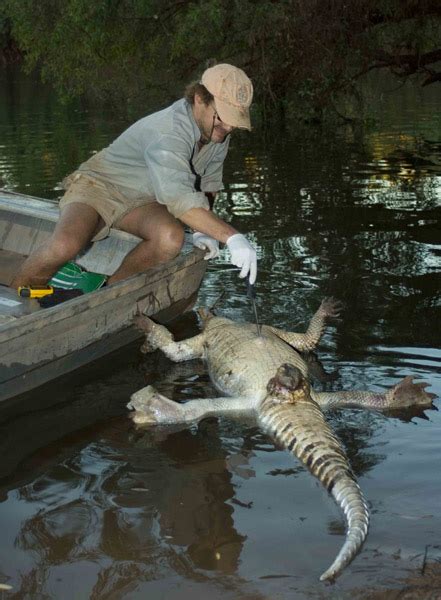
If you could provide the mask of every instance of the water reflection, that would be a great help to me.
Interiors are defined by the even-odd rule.
[[[17,489],[19,502],[26,504],[32,515],[23,520],[14,544],[17,549],[33,555],[33,567],[22,575],[15,598],[43,598],[66,567],[93,561],[97,566],[94,586],[88,597],[101,599],[104,590],[109,594],[120,594],[139,589],[140,582],[160,579],[169,570],[190,579],[204,581],[210,572],[236,575],[245,536],[240,534],[233,521],[234,504],[236,491],[232,473],[246,473],[246,477],[252,476],[252,470],[245,468],[250,450],[247,443],[235,453],[226,447],[217,420],[206,421],[193,431],[187,430],[176,433],[133,431],[126,419],[99,429],[99,439],[74,450],[69,457],[50,466],[46,463],[44,473]],[[82,598],[87,596],[84,584],[78,586]],[[234,589],[241,589],[241,579],[235,578]]]
[[[132,391],[150,383],[177,402],[214,394],[202,361],[173,365],[158,353],[141,359],[135,344],[90,369],[24,397],[21,415],[10,405],[0,427],[1,472],[2,579],[14,585],[13,598],[162,598],[322,598],[328,593],[314,579],[335,552],[343,534],[341,516],[306,470],[249,423],[210,420],[190,429],[142,432],[133,429],[126,417],[125,405]],[[261,320],[285,329],[303,331],[323,297],[331,294],[346,303],[342,318],[329,326],[312,367],[316,389],[385,389],[411,373],[430,383],[432,392],[441,395],[440,329],[440,233],[441,127],[438,93],[430,89],[422,100],[406,93],[388,101],[380,95],[370,106],[374,117],[383,121],[363,129],[295,131],[267,140],[236,135],[225,171],[226,187],[217,200],[217,211],[250,236],[259,248],[258,308]],[[441,416],[435,411],[400,413],[391,418],[371,412],[348,410],[327,416],[342,441],[373,511],[372,527],[365,548],[333,590],[338,598],[351,597],[351,589],[377,585],[402,576],[423,547],[439,545],[441,482],[438,455]],[[60,107],[51,91],[13,73],[0,90],[0,177],[11,188],[47,197],[59,196],[58,181],[94,151],[106,144],[125,125],[81,105]],[[207,307],[225,290],[219,313],[239,321],[254,319],[244,286],[223,253],[210,267],[198,301]],[[173,326],[179,339],[197,333],[196,320],[189,314]]]
[[[61,195],[61,180],[81,162],[95,151],[108,144],[116,134],[124,128],[124,124],[114,117],[106,119],[103,110],[89,112],[87,107],[79,101],[64,105],[60,103],[50,86],[42,85],[37,75],[26,77],[16,68],[0,69],[0,186],[4,186],[37,196],[53,198]]]
[[[210,419],[190,429],[175,431],[166,428],[150,431],[134,430],[126,417],[109,418],[108,410],[114,411],[128,396],[127,390],[118,396],[119,385],[137,387],[152,376],[163,393],[175,383],[174,394],[177,401],[213,393],[199,361],[173,366],[159,353],[154,353],[149,369],[145,362],[130,364],[123,370],[83,386],[81,402],[45,410],[39,423],[37,412],[32,415],[33,426],[38,432],[50,431],[50,422],[43,429],[40,424],[53,416],[52,431],[72,414],[82,415],[80,435],[54,441],[31,459],[29,469],[24,462],[25,481],[18,483],[15,476],[4,484],[3,490],[16,490],[14,503],[26,508],[14,541],[15,551],[33,557],[32,562],[15,581],[16,598],[42,598],[49,590],[60,589],[58,597],[69,598],[61,582],[66,575],[86,568],[89,577],[75,585],[79,597],[102,598],[121,598],[130,593],[140,598],[156,582],[166,585],[172,578],[205,586],[204,593],[212,593],[212,586],[233,598],[264,598],[243,579],[241,566],[249,551],[249,533],[245,525],[249,520],[263,530],[258,542],[266,556],[269,550],[265,538],[269,532],[263,521],[255,521],[254,510],[261,511],[262,498],[271,505],[278,496],[276,480],[283,484],[281,489],[297,493],[294,502],[290,498],[281,515],[303,515],[304,501],[314,511],[323,509],[317,489],[300,487],[302,479],[311,476],[283,450],[278,450],[254,425]],[[343,442],[355,472],[361,478],[387,458],[390,449],[380,450],[377,442],[387,422],[383,416],[363,411],[343,411],[329,416],[331,424]],[[316,385],[333,389],[340,371],[328,372],[315,357],[310,357]],[[345,535],[342,517],[330,516],[324,521],[331,537]],[[298,565],[302,537],[289,539],[290,554]],[[284,571],[265,568],[265,581],[275,583]],[[26,432],[24,414],[17,422],[15,433]],[[106,395],[114,389],[113,407],[106,405]],[[4,494],[7,513],[13,498]],[[316,544],[325,532],[319,525]],[[271,487],[266,488],[266,479],[272,479]],[[96,400],[93,411],[87,408]],[[256,480],[258,488],[248,484]],[[275,553],[285,552],[285,545]],[[323,503],[329,508],[329,498]]]
[[[166,478],[167,482],[162,491],[163,497],[162,508],[158,519],[162,536],[171,543],[185,548],[188,555],[195,567],[207,570],[215,570],[230,574],[235,573],[245,537],[239,534],[234,527],[233,508],[228,502],[234,497],[235,491],[227,460],[239,464],[243,457],[240,452],[229,456],[222,445],[217,422],[213,420],[201,424],[196,432],[184,431],[169,437],[160,444],[160,448],[173,462],[173,473]],[[234,459],[240,455],[239,463]],[[140,442],[139,438],[136,444],[139,448]]]

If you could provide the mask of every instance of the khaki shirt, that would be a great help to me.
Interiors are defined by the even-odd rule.
[[[222,177],[224,160],[228,151],[229,137],[222,143],[209,143],[198,150],[198,143],[201,133],[194,119],[191,106],[184,98],[165,109],[140,119],[120,135],[114,142],[82,164],[78,170],[116,186],[123,194],[132,200],[145,199],[145,203],[156,201],[167,206],[168,211],[178,218],[184,213],[192,208],[202,207],[209,210],[209,205],[204,192],[216,192],[223,189]],[[195,177],[190,166],[191,157],[195,171],[201,176],[201,192],[195,191]]]

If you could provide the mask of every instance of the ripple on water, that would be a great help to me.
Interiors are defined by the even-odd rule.
[[[299,462],[280,449],[251,422],[209,419],[188,429],[134,430],[123,409],[131,393],[150,382],[178,402],[213,394],[201,361],[173,365],[158,353],[140,359],[127,350],[100,372],[92,370],[88,384],[75,380],[54,392],[71,405],[71,412],[55,413],[50,449],[26,446],[26,453],[35,453],[2,488],[2,572],[19,597],[93,598],[261,598],[323,597],[327,593],[317,582],[318,575],[328,566],[343,539],[342,518],[333,502]],[[260,320],[279,327],[303,332],[323,297],[333,295],[346,303],[342,318],[329,326],[318,351],[315,386],[330,391],[357,389],[385,390],[407,375],[417,374],[441,397],[439,313],[439,230],[440,184],[439,97],[430,95],[401,102],[377,94],[370,105],[378,124],[359,132],[284,133],[272,144],[248,137],[234,137],[225,172],[226,186],[217,200],[217,211],[258,245],[257,302]],[[335,597],[352,597],[352,590],[396,582],[419,563],[426,547],[431,561],[440,560],[439,543],[440,518],[437,504],[441,491],[438,449],[441,430],[441,413],[384,415],[355,408],[326,415],[341,440],[373,513],[367,544],[336,584]],[[125,124],[82,107],[60,108],[53,93],[32,84],[10,99],[0,97],[7,111],[0,111],[0,176],[5,186],[45,197],[59,196],[61,178],[114,138]],[[246,288],[224,250],[219,260],[211,262],[198,301],[209,306],[226,289],[218,312],[235,320],[253,321],[252,307],[245,294]],[[32,420],[23,421],[22,430],[44,432],[36,405]],[[72,419],[82,434],[72,441],[64,424]],[[180,336],[197,334],[197,326],[182,326]]]

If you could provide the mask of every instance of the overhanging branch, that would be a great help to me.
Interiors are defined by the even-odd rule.
[[[373,62],[368,65],[364,69],[352,76],[351,80],[355,80],[373,70],[388,68],[392,70],[396,76],[405,78],[415,74],[420,74],[426,76],[421,86],[426,86],[441,80],[441,71],[434,69],[429,69],[429,65],[433,65],[441,61],[441,49],[437,49],[423,54],[400,54],[394,55],[383,51],[378,52]]]

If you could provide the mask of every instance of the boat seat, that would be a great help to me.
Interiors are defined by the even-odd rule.
[[[0,284],[7,286],[12,282],[14,276],[17,272],[27,257],[25,255],[10,251],[6,250],[0,249]]]

